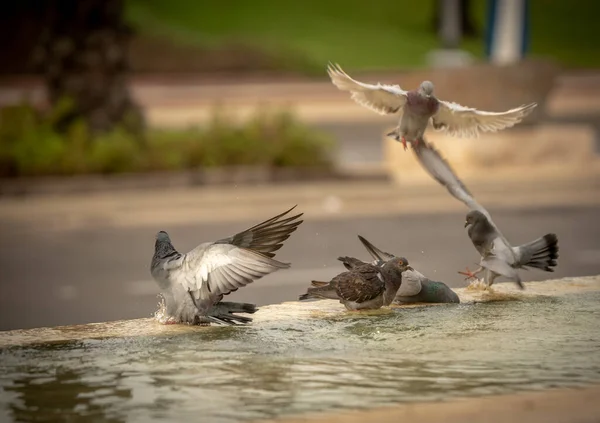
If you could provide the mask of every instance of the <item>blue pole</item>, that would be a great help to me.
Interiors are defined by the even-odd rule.
[[[486,55],[491,62],[498,64],[507,64],[514,63],[522,59],[525,55],[529,46],[529,0],[488,0],[488,9],[485,45]]]

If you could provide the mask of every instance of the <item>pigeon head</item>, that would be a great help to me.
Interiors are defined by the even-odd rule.
[[[159,231],[156,235],[156,241],[163,242],[171,242],[170,238],[167,232],[163,231]]]
[[[403,257],[396,257],[391,261],[393,261],[396,267],[402,272],[406,271],[407,270],[413,270],[411,266],[409,264],[407,259]]]
[[[433,94],[434,86],[432,82],[430,81],[423,81],[420,85],[418,91],[421,95],[429,97]]]
[[[384,269],[385,269],[393,273],[401,273],[407,270],[413,270],[409,264],[407,259],[403,257],[395,257],[384,264]]]
[[[485,215],[479,211],[477,210],[472,210],[466,215],[465,224],[464,226],[466,227],[470,225],[474,225],[480,222],[488,221]]]
[[[402,274],[407,270],[413,270],[406,259],[402,257],[394,257],[385,263],[385,264],[381,269],[381,273],[384,279],[386,287],[384,295],[384,304],[390,305],[402,283]]]
[[[173,246],[169,236],[165,231],[160,231],[156,234],[155,251],[155,257],[159,258],[163,258],[167,257],[176,252],[175,248]]]

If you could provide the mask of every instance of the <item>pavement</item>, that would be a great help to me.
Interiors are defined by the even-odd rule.
[[[178,250],[186,251],[205,241],[226,237],[298,204],[298,211],[305,212],[305,221],[284,245],[276,257],[294,263],[291,269],[270,275],[231,295],[230,300],[254,302],[260,305],[295,300],[311,279],[329,279],[343,269],[336,259],[339,255],[354,255],[360,258],[369,258],[356,237],[359,233],[382,249],[404,255],[420,271],[453,287],[465,286],[465,282],[456,272],[467,266],[474,267],[478,257],[463,229],[465,207],[451,197],[440,187],[400,187],[381,182],[362,183],[295,184],[221,189],[215,187],[141,191],[68,196],[41,196],[0,199],[0,225],[3,241],[0,245],[0,265],[2,272],[0,287],[0,330],[96,322],[148,317],[157,309],[157,285],[150,279],[149,268],[156,230],[168,230]],[[600,210],[600,184],[598,179],[558,180],[544,183],[521,184],[510,182],[469,186],[474,194],[490,211],[507,238],[516,244],[526,242],[552,231],[558,234],[561,255],[557,271],[551,275],[538,270],[522,271],[524,281],[600,274],[600,226],[596,223]]]

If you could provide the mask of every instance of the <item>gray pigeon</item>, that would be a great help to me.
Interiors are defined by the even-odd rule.
[[[494,223],[486,209],[475,200],[473,196],[465,186],[458,178],[448,163],[430,143],[423,140],[418,147],[413,149],[417,158],[425,170],[436,180],[448,190],[450,194],[468,206],[471,210],[466,216],[465,227],[468,227],[468,234],[473,244],[481,256],[480,267],[473,273],[467,268],[467,272],[458,272],[472,279],[479,273],[485,270],[484,280],[489,287],[498,276],[503,276],[515,282],[521,289],[525,288],[516,269],[522,268],[533,267],[552,273],[557,265],[558,251],[558,240],[556,235],[551,233],[525,244],[513,248]]]
[[[435,281],[431,280],[415,269],[411,268],[404,272],[402,276],[402,284],[395,297],[394,303],[399,304],[430,303],[461,303],[458,295],[443,282]],[[385,252],[376,247],[363,237],[359,235],[359,239],[370,254],[374,260],[373,264],[381,266],[390,260],[395,259],[395,255]]]
[[[437,99],[433,94],[434,88],[433,83],[429,81],[423,81],[417,90],[405,91],[397,85],[388,85],[379,83],[375,85],[362,83],[353,79],[342,70],[339,65],[330,63],[327,70],[332,82],[339,90],[351,92],[351,98],[359,104],[381,114],[399,114],[399,126],[387,135],[392,137],[401,142],[406,150],[406,143],[417,144],[422,138],[430,122],[435,130],[443,130],[449,135],[459,137],[478,138],[479,131],[488,132],[493,132],[514,126],[530,113],[538,104],[532,103],[502,112],[488,112]]]
[[[303,221],[299,219],[302,214],[284,218],[295,206],[289,210],[246,230],[219,241],[202,243],[191,251],[185,254],[179,253],[172,244],[168,234],[161,230],[156,236],[155,251],[151,264],[151,274],[159,286],[165,301],[167,315],[176,321],[195,324],[212,322],[224,324],[249,323],[252,319],[232,313],[253,313],[258,309],[252,304],[225,302],[221,301],[224,296],[266,275],[281,269],[289,268],[290,264],[273,259],[276,252]]]
[[[317,299],[337,299],[350,311],[379,309],[383,306],[390,306],[402,282],[402,272],[411,268],[405,258],[396,258],[387,262],[384,266],[378,266],[368,263],[364,263],[357,259],[350,257],[339,258],[349,270],[338,275],[328,282],[312,281],[312,287],[307,289],[307,293],[300,296],[298,300]]]

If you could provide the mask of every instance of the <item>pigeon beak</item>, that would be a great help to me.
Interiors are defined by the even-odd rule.
[[[465,229],[469,224],[468,220],[467,222],[466,220],[464,225]]]
[[[414,271],[414,269],[409,265],[410,266],[406,266],[406,270]]]

